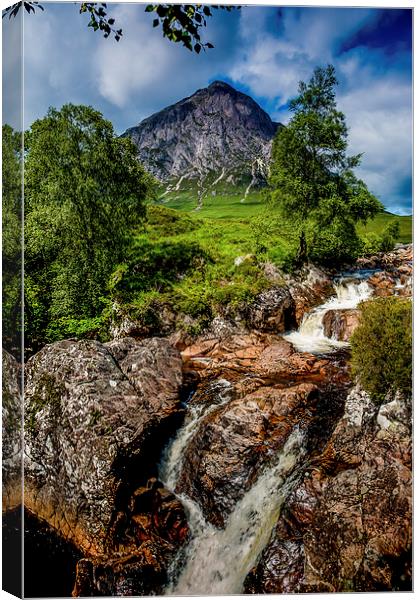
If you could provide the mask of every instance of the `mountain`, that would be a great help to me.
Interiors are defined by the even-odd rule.
[[[194,180],[201,186],[214,185],[220,182],[235,185],[242,184],[250,186],[260,184],[266,180],[271,149],[272,140],[280,124],[273,122],[267,113],[249,96],[236,90],[225,82],[215,81],[207,87],[145,119],[136,126],[128,129],[123,135],[131,137],[138,148],[139,158],[147,170],[162,182],[169,185],[169,189],[178,189],[182,182]]]

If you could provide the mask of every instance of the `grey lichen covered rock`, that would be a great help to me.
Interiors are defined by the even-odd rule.
[[[22,491],[22,446],[21,442],[22,402],[20,391],[20,377],[21,369],[19,364],[11,354],[3,349],[2,356],[2,500],[3,511],[12,509],[21,504]]]
[[[25,505],[38,517],[47,521],[63,537],[71,540],[87,555],[103,554],[112,541],[108,536],[117,510],[122,507],[131,493],[126,485],[140,484],[148,478],[162,445],[177,424],[182,413],[178,396],[178,389],[181,382],[181,363],[178,351],[174,349],[164,339],[151,339],[140,342],[127,338],[104,345],[96,341],[81,341],[65,340],[47,346],[29,360],[26,367],[25,424]]]

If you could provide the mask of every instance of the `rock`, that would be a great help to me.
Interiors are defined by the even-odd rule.
[[[338,310],[330,310],[326,312],[323,318],[323,324],[325,336],[341,341],[348,342],[359,323],[360,314],[359,310],[353,309],[342,309]]]
[[[20,391],[20,381],[21,367],[14,357],[3,349],[2,358],[2,492],[3,502],[2,507],[3,511],[14,509],[22,503],[22,450],[21,437],[22,403]]]
[[[281,287],[271,289],[263,292],[257,296],[254,302],[246,309],[245,319],[249,328],[264,332],[282,333],[288,330],[292,329],[296,326],[294,301],[289,291],[286,287]]]
[[[250,488],[257,478],[263,466],[273,460],[285,443],[297,423],[302,427],[307,427],[312,418],[318,396],[317,388],[314,384],[305,383],[284,389],[279,386],[261,387],[243,397],[234,399],[210,413],[202,420],[196,433],[187,447],[176,490],[181,491],[199,503],[205,515],[206,519],[217,526],[223,526],[226,517],[239,499]]]
[[[161,181],[172,182],[170,189],[179,190],[183,180],[186,183],[191,180],[210,178],[208,183],[218,181],[223,188],[226,182],[237,183],[247,181],[250,177],[255,184],[262,184],[267,178],[267,168],[270,158],[272,140],[279,125],[273,122],[254,100],[221,81],[214,81],[211,85],[143,120],[140,124],[127,130],[123,135],[131,138],[137,146],[140,160],[147,170]]]
[[[72,595],[76,597],[103,596],[113,597],[118,596],[140,596],[161,594],[164,586],[167,582],[167,554],[172,554],[161,543],[157,544],[153,542],[147,541],[138,546],[135,552],[120,555],[114,554],[108,557],[83,559],[77,564],[76,580]]]
[[[256,567],[249,573],[244,590],[254,593],[373,591],[411,589],[411,560],[412,510],[410,421],[408,408],[401,398],[395,399],[378,409],[370,400],[367,394],[356,388],[348,396],[345,412],[324,450],[301,475],[300,481],[287,498],[278,524]]]
[[[116,509],[121,510],[130,493],[130,486],[146,481],[155,470],[155,463],[165,441],[178,425],[183,414],[178,396],[181,379],[181,360],[178,352],[164,339],[152,339],[141,342],[129,338],[112,342],[106,346],[98,342],[65,340],[47,346],[29,360],[26,366],[25,425],[25,504],[30,511],[53,527],[63,538],[72,541],[86,556],[105,555],[114,541],[110,535],[114,522]]]
[[[320,385],[327,380],[343,382],[347,380],[347,371],[341,360],[334,361],[307,353],[300,353],[294,350],[293,345],[281,337],[268,334],[259,334],[255,332],[248,334],[232,335],[224,339],[206,339],[198,338],[195,343],[183,350],[182,355],[185,373],[192,374],[194,378],[200,380],[222,377],[230,381],[239,382],[251,374],[253,381],[259,381],[258,385],[264,380],[279,382],[296,381],[310,381]]]
[[[289,281],[290,291],[292,297],[294,301],[295,311],[295,316],[296,324],[299,326],[305,314],[318,305],[322,304],[328,296],[332,295],[334,291],[330,274],[316,267],[310,265],[302,270],[299,277],[293,275],[293,279]]]
[[[394,295],[394,290],[396,283],[395,276],[390,273],[385,271],[380,272],[376,273],[369,278],[367,282],[374,290],[374,296],[385,297]]]
[[[106,555],[78,561],[76,579],[72,596],[123,595],[154,595],[162,592],[164,586],[167,582],[167,573],[176,553],[189,537],[189,529],[186,516],[181,502],[154,478],[148,481],[146,486],[139,488],[133,492],[128,503],[127,511],[118,513],[113,526],[114,550]]]

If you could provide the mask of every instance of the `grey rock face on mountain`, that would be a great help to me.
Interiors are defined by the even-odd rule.
[[[196,180],[210,179],[213,184],[218,180],[230,183],[248,183],[255,184],[264,180],[267,175],[267,165],[270,157],[272,140],[279,126],[269,116],[253,99],[221,81],[215,81],[209,86],[147,118],[138,125],[127,130],[123,135],[131,137],[138,148],[139,158],[149,172],[163,182],[179,179]]]

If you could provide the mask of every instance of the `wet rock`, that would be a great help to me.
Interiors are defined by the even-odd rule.
[[[22,411],[20,388],[20,379],[21,369],[19,364],[14,357],[3,349],[2,356],[2,503],[2,511],[11,510],[22,503],[22,467],[21,463],[22,459],[21,429]]]
[[[186,516],[181,502],[159,482],[155,478],[151,478],[146,485],[138,488],[132,493],[125,511],[121,511],[116,514],[111,528],[113,547],[107,554],[87,559],[83,559],[78,562],[73,596],[124,595],[147,595],[160,593],[167,582],[167,573],[170,565],[179,549],[189,538],[189,529]]]
[[[182,413],[177,392],[181,381],[181,363],[179,353],[163,339],[153,339],[140,342],[130,339],[122,339],[111,343],[106,346],[95,341],[79,341],[65,340],[47,346],[29,360],[26,367],[25,423],[25,504],[34,514],[48,523],[64,538],[70,540],[87,555],[103,555],[113,543],[109,532],[116,512],[126,504],[132,483],[149,477],[164,442],[179,423]]]
[[[338,310],[330,310],[326,312],[323,318],[323,327],[325,336],[341,341],[348,342],[359,323],[360,314],[359,310],[353,309],[342,309]]]
[[[294,276],[289,282],[290,292],[294,301],[295,311],[295,316],[296,324],[299,326],[305,314],[315,307],[323,303],[328,297],[334,293],[331,275],[317,267],[311,265],[303,269],[299,276]]]
[[[258,564],[248,576],[245,588],[253,593],[370,591],[401,589],[411,589],[409,556],[411,549],[412,522],[411,449],[409,406],[400,398],[392,400],[378,410],[365,392],[355,388],[348,396],[345,412],[324,450],[301,475],[300,482],[293,490],[286,501],[276,529]],[[287,544],[293,549],[288,576],[284,576]]]
[[[120,555],[116,553],[108,557],[82,559],[77,566],[76,580],[72,595],[78,597],[106,596],[110,597],[121,596],[136,596],[155,595],[161,593],[167,581],[167,555],[172,553],[170,548],[165,548],[161,543],[157,544],[147,541],[138,546],[135,552]]]
[[[261,332],[270,332],[281,333],[293,328],[296,326],[295,315],[295,303],[287,287],[278,287],[265,291],[258,295],[253,303],[246,309],[245,319],[249,328],[257,330]]]
[[[262,387],[240,398],[236,398],[207,415],[201,422],[199,428],[186,450],[179,480],[176,489],[185,493],[200,504],[207,519],[217,526],[222,526],[227,516],[237,501],[252,485],[257,478],[262,467],[274,459],[285,444],[293,429],[297,424],[302,428],[307,427],[313,417],[318,394],[317,388],[314,384],[305,383],[284,389],[279,386]]]
[[[341,360],[336,363],[328,358],[324,358],[307,353],[301,353],[296,351],[291,343],[278,336],[254,333],[233,335],[221,340],[217,339],[206,339],[198,338],[195,343],[183,350],[182,357],[184,364],[184,371],[201,380],[222,377],[230,381],[239,382],[239,388],[243,383],[243,378],[249,377],[260,384],[265,380],[277,382],[310,381],[317,383],[322,383],[329,379],[334,381],[347,379],[347,370]]]
[[[377,272],[366,281],[374,290],[374,296],[382,297],[386,297],[394,295],[394,290],[396,283],[395,276],[385,271]]]

